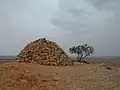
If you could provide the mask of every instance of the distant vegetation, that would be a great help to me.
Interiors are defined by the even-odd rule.
[[[83,45],[74,46],[71,48],[69,48],[70,53],[75,54],[77,54],[77,60],[80,61],[88,56],[91,56],[89,55],[93,54],[94,50],[92,46],[88,46],[87,44],[83,44]]]

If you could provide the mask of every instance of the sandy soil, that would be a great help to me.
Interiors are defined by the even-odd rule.
[[[120,90],[120,68],[118,67],[113,67],[111,64],[110,66],[102,63],[92,63],[88,64],[82,63],[75,63],[75,65],[71,66],[61,67],[49,66],[45,66],[37,64],[23,63],[11,62],[13,63],[8,63],[0,64],[0,90]]]

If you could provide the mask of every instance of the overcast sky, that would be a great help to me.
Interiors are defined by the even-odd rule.
[[[32,40],[34,40],[38,38],[45,37],[51,40],[56,41],[69,55],[68,51],[68,48],[73,46],[74,45],[82,44],[86,43],[94,47],[95,51],[94,56],[119,56],[120,54],[120,22],[120,0],[0,0],[0,55],[14,55],[18,54],[23,47]]]

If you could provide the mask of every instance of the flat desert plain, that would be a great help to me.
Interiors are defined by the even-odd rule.
[[[25,63],[11,62],[13,61],[9,62],[1,63],[0,66],[0,90],[120,90],[120,63],[115,64],[107,63],[100,63],[92,61],[93,62],[89,62],[89,64],[85,63],[81,63],[75,62],[76,63],[72,66],[64,66],[66,67],[58,66],[60,67],[52,66],[46,66],[37,64]]]

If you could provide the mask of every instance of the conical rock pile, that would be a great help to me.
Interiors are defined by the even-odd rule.
[[[27,45],[26,46],[19,54],[16,59],[17,59],[17,61],[23,62],[27,62],[38,63],[42,65],[49,65],[62,66],[71,65],[73,64],[71,60],[70,62],[70,60],[66,53],[54,42],[47,40],[44,38],[43,39],[39,39],[32,42]]]

